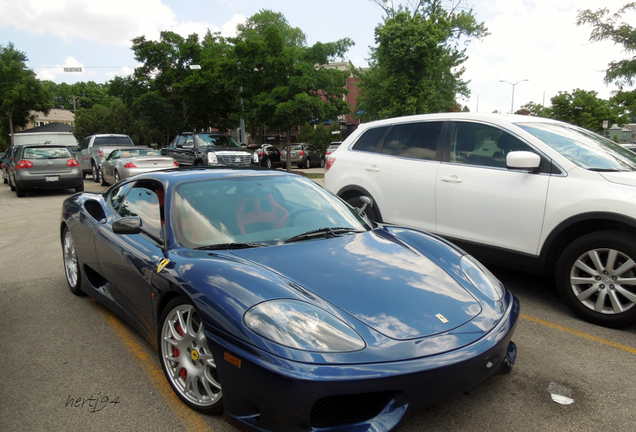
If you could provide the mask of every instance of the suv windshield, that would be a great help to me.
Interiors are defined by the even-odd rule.
[[[196,147],[200,148],[223,147],[236,147],[241,148],[240,144],[230,136],[226,135],[212,134],[195,134],[195,141]]]
[[[567,125],[535,123],[517,125],[541,140],[576,165],[585,169],[596,171],[636,171],[636,154],[628,150],[608,139],[584,129]]]

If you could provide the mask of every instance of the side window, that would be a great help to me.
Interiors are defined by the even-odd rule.
[[[386,132],[389,126],[382,127],[372,128],[364,132],[358,139],[352,148],[352,150],[372,152],[378,152],[380,148],[380,141]]]
[[[111,153],[107,158],[107,160],[111,160],[119,158],[121,154],[121,150],[119,149],[117,149],[112,152]]]
[[[185,138],[185,142],[183,143],[183,147],[193,147],[194,145],[194,140],[192,135],[187,135]]]
[[[182,147],[185,142],[186,138],[185,136],[181,135],[177,137],[177,139],[173,142],[175,143],[174,147]]]
[[[85,138],[82,143],[79,149],[80,150],[82,150],[87,149],[90,141],[90,136],[89,138]]]
[[[124,216],[139,216],[142,221],[142,226],[144,230],[152,234],[159,236],[161,235],[161,211],[160,198],[158,192],[146,186],[135,186],[130,190],[118,211],[119,215]]]
[[[385,154],[415,159],[430,160],[436,160],[437,146],[444,122],[420,122],[418,123],[401,124],[393,127],[385,139],[382,151]]]
[[[528,145],[515,137],[499,129],[487,125],[471,123],[456,122],[454,127],[451,144],[450,158],[450,162],[462,164],[488,166],[506,168],[505,157],[508,152],[521,150],[534,152]]]
[[[111,192],[109,200],[113,208],[118,212],[123,200],[130,189],[134,183],[125,183],[116,189]]]

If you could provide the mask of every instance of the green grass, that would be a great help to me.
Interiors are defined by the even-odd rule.
[[[324,177],[324,173],[307,173],[306,176],[307,178],[314,179],[323,179]]]

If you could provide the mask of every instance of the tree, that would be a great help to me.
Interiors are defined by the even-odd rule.
[[[405,115],[447,111],[457,109],[456,96],[468,97],[470,93],[466,82],[461,79],[464,72],[463,63],[468,59],[460,44],[473,38],[482,38],[488,34],[484,24],[477,22],[471,10],[459,10],[460,1],[447,11],[442,5],[442,0],[420,0],[412,2],[410,11],[400,6],[396,9],[387,3],[375,0],[387,13],[383,23],[375,28],[375,42],[379,45],[371,50],[370,68],[366,71],[354,70],[359,82],[358,108],[362,111],[362,119],[366,121]]]
[[[63,83],[57,84],[51,81],[44,81],[43,84],[52,96],[52,103],[53,107],[74,111],[80,108],[89,109],[96,105],[106,105],[110,103],[111,98],[108,92],[108,84],[102,84],[91,81],[85,82],[79,82],[72,84]]]
[[[80,108],[77,112],[75,118],[75,129],[73,133],[78,142],[82,142],[84,138],[92,134],[105,133],[119,133],[129,135],[136,144],[150,144],[143,141],[143,138],[139,132],[139,126],[133,119],[130,112],[120,99],[116,99],[109,105],[96,105],[89,109]]]
[[[529,110],[529,115],[535,116],[542,117],[550,118],[552,113],[551,113],[550,109],[545,107],[541,104],[535,103],[531,101],[521,106],[521,109]]]
[[[606,100],[597,97],[597,92],[576,89],[571,92],[573,93],[561,92],[551,99],[550,117],[559,120],[574,124],[585,128],[589,130],[602,133],[603,129],[602,124],[604,120],[608,120],[610,124],[619,123],[625,123],[627,119],[625,116],[620,115],[620,108]]]
[[[611,41],[618,45],[623,46],[625,53],[631,57],[609,63],[604,82],[617,84],[619,90],[613,97],[613,101],[633,113],[636,112],[636,90],[629,91],[624,88],[633,85],[636,74],[636,38],[636,29],[623,21],[623,15],[636,9],[636,2],[629,2],[612,15],[607,8],[595,10],[580,10],[577,19],[577,25],[589,25],[593,27],[589,40],[593,42],[602,41]]]
[[[0,113],[8,118],[9,132],[11,136],[11,146],[14,142],[13,130],[15,126],[24,126],[28,123],[29,112],[34,111],[49,112],[51,107],[51,95],[36,77],[34,72],[26,67],[26,54],[15,49],[10,41],[7,46],[0,46]]]
[[[282,14],[263,10],[248,19],[244,25],[238,27],[238,36],[231,40],[234,45],[234,57],[237,62],[237,78],[244,101],[242,111],[244,118],[253,125],[266,125],[272,128],[285,131],[288,147],[291,142],[292,130],[300,125],[313,122],[318,123],[334,119],[348,111],[348,106],[344,100],[346,78],[350,72],[331,69],[324,66],[336,57],[342,57],[352,43],[351,39],[343,39],[329,43],[318,42],[310,47],[306,45],[306,38],[299,29],[291,27]],[[287,158],[287,169],[291,171],[291,159]]]

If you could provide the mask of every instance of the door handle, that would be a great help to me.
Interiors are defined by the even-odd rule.
[[[456,183],[458,184],[463,182],[463,180],[454,175],[452,176],[441,177],[441,181],[449,183]]]
[[[381,170],[375,165],[371,165],[373,166],[366,166],[363,168],[367,171],[374,172],[378,172]]]

